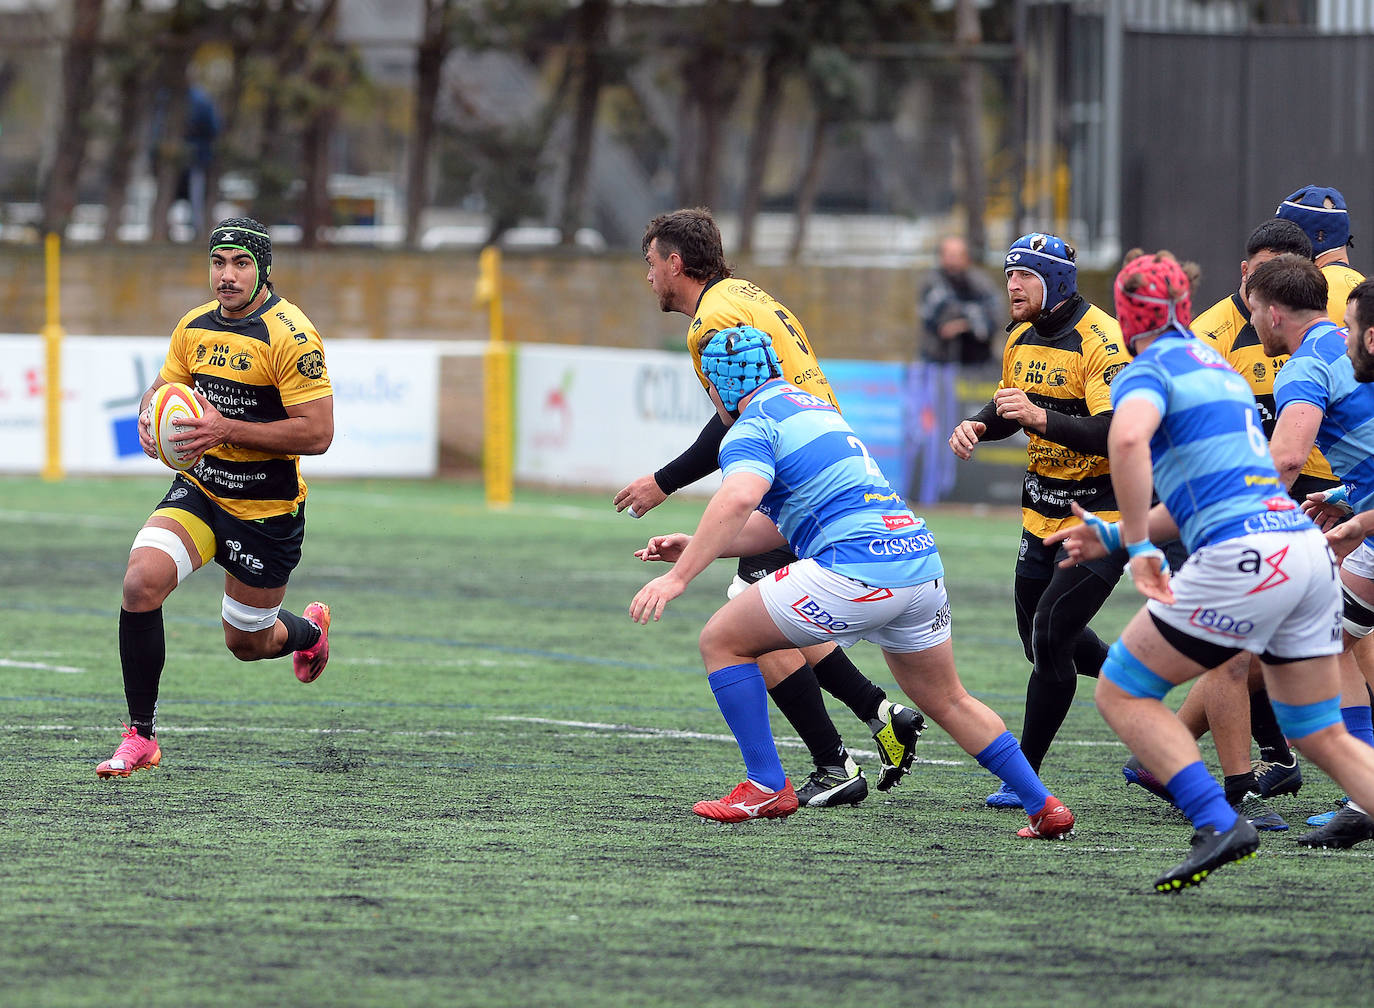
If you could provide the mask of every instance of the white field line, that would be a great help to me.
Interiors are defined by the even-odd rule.
[[[541,724],[582,729],[591,731],[617,733],[624,737],[652,737],[735,743],[734,737],[729,735],[595,722],[587,722],[520,716],[497,716],[492,720]],[[779,748],[798,749],[805,748],[798,738],[786,736],[775,739]],[[928,760],[917,757],[916,762],[934,765],[964,766],[966,761]],[[853,755],[867,759],[877,758],[877,752],[858,749],[849,749]]]
[[[87,671],[85,668],[51,664],[47,663],[26,661],[19,661],[0,658],[0,667],[9,668],[38,670],[69,674],[81,674]]]
[[[158,727],[167,734],[200,735],[238,733],[323,735],[380,735],[398,737],[464,737],[472,732],[445,730],[385,730],[347,728],[268,726],[207,726],[181,727],[164,723]],[[736,742],[731,735],[594,722],[585,722],[521,716],[494,716],[491,720],[556,726],[581,729],[585,732],[611,732],[623,738],[669,738],[727,743]],[[110,730],[109,725],[27,724],[0,725],[0,731],[29,731],[87,733],[99,734]],[[805,748],[796,737],[781,737],[776,741],[780,748],[797,749]],[[963,766],[967,761],[922,759],[918,757],[916,762],[931,765]],[[850,749],[855,756],[867,759],[877,759],[877,752],[855,749]]]
[[[492,716],[493,721],[538,724],[578,729],[586,732],[615,733],[624,738],[664,738],[731,743],[736,740],[731,735],[602,722],[590,722],[523,716]],[[373,734],[403,737],[464,737],[472,732],[447,730],[385,730],[346,728],[270,726],[204,726],[182,727],[164,724],[160,726],[169,733],[192,735],[240,732],[271,734],[299,734],[316,735],[339,734]],[[108,725],[82,726],[63,724],[30,725],[9,724],[0,726],[0,731],[32,731],[98,733],[110,730]],[[1093,747],[1122,747],[1120,742],[1057,740],[1057,744]],[[967,760],[928,759],[918,756],[916,762],[929,765],[966,766]],[[779,748],[804,749],[804,744],[794,736],[779,736],[776,741]],[[919,744],[923,747],[956,745],[950,738],[933,738]],[[877,759],[877,751],[853,748],[851,752],[858,758]]]
[[[127,520],[111,517],[107,515],[58,513],[54,512],[35,512],[0,509],[0,523],[31,524],[65,526],[74,526],[87,528],[129,531],[131,536],[138,529]]]
[[[391,730],[381,731],[363,728],[296,727],[282,726],[170,726],[160,721],[158,727],[160,732],[181,735],[233,734],[242,733],[273,734],[338,735],[376,735],[418,737],[459,737],[470,735],[472,732],[445,730]],[[111,731],[110,725],[97,725],[41,724],[35,725],[9,724],[0,726],[0,731],[28,731],[90,733],[107,733]]]
[[[168,732],[183,735],[235,734],[378,735],[405,737],[463,737],[471,732],[443,730],[378,730],[357,728],[317,728],[250,726],[164,727]],[[732,736],[665,729],[637,728],[606,723],[568,721],[533,717],[497,716],[490,720],[544,724],[604,731],[617,731],[627,738],[665,737],[727,742],[735,742]],[[1054,845],[1053,850],[1076,855],[1131,853],[1156,854],[1167,857],[1177,854],[1180,848],[1176,846],[1159,847],[1090,845],[1073,840]],[[83,726],[60,724],[0,724],[0,731],[103,733],[109,731],[109,725]],[[1338,853],[1295,848],[1289,849],[1268,844],[1259,851],[1262,857],[1301,857],[1334,856]],[[1342,856],[1351,856],[1374,860],[1374,850],[1351,850],[1337,852]],[[915,762],[928,765],[963,766],[967,761],[927,760],[918,758]],[[798,739],[780,738],[779,747],[795,749],[804,748]],[[855,755],[865,758],[876,758],[876,753],[850,749]],[[950,740],[932,744],[954,744]]]

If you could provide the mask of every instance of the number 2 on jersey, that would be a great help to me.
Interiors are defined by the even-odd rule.
[[[863,443],[856,437],[851,435],[847,437],[847,442],[858,450],[864,457],[866,470],[869,475],[879,480],[886,480],[882,472],[875,460],[871,457]]]

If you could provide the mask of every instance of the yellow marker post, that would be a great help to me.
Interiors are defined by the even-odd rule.
[[[484,479],[487,505],[494,508],[508,508],[513,501],[513,410],[511,382],[511,350],[504,338],[501,281],[501,253],[499,247],[489,246],[480,252],[476,301],[489,307],[489,341],[484,357]]]
[[[63,479],[61,410],[62,388],[61,356],[64,334],[60,321],[60,236],[49,232],[45,237],[45,322],[42,332],[45,350],[45,378],[46,429],[45,460],[41,475],[44,480],[55,481]]]

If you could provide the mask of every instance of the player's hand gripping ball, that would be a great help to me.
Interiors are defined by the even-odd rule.
[[[203,417],[203,410],[188,386],[181,383],[168,383],[157,389],[149,405],[151,432],[159,460],[172,469],[184,472],[194,467],[201,456],[182,458],[180,448],[173,442],[185,432],[178,422],[188,417]]]

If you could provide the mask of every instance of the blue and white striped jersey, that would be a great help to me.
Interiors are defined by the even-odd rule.
[[[1190,550],[1249,533],[1312,528],[1312,523],[1286,494],[1271,457],[1252,390],[1213,346],[1184,330],[1174,328],[1158,338],[1117,376],[1111,387],[1113,409],[1135,398],[1151,402],[1163,418],[1150,443],[1156,492],[1180,528],[1182,542]]]
[[[723,437],[719,455],[723,475],[748,471],[772,482],[758,509],[775,522],[797,556],[814,559],[821,566],[874,587],[891,588],[921,584],[943,576],[943,569],[932,534],[892,487],[853,430],[830,403],[777,378],[762,386]]]
[[[1316,444],[1330,464],[1337,478],[1352,486],[1349,501],[1356,512],[1374,508],[1374,385],[1357,382],[1347,353],[1345,331],[1324,319],[1308,330],[1298,348],[1279,372],[1273,388],[1277,413],[1293,402],[1307,402],[1322,410],[1323,416],[1316,438]]]

